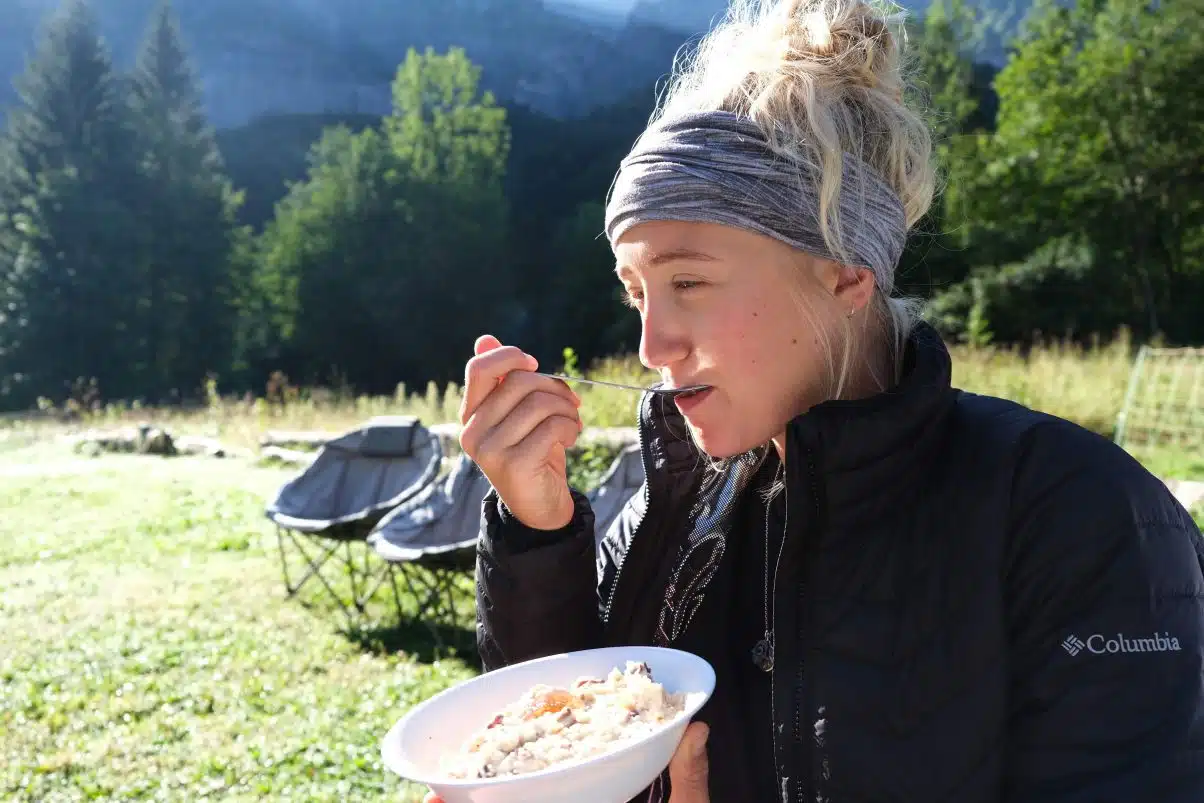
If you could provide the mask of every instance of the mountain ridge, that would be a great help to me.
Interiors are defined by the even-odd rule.
[[[390,6],[371,0],[176,0],[174,5],[184,39],[200,81],[210,120],[219,128],[242,125],[264,114],[350,112],[384,114],[390,110],[392,79],[408,48],[444,50],[459,45],[482,70],[482,85],[504,102],[520,104],[557,118],[576,117],[616,101],[671,69],[673,55],[686,39],[679,33],[637,22],[614,29],[546,7],[540,0],[444,0],[437,8],[424,2]],[[51,0],[16,0],[0,36],[0,108],[17,101],[12,84],[33,52],[47,16],[59,6]],[[118,69],[130,67],[157,0],[108,0],[91,7]]]
[[[667,75],[679,50],[722,14],[728,0],[441,0],[438,6],[425,0],[386,4],[376,0],[173,0],[182,34],[198,76],[209,117],[216,128],[236,127],[270,114],[389,113],[392,79],[408,48],[444,50],[456,44],[482,69],[482,86],[507,105],[521,105],[554,118],[577,118],[616,102]],[[17,101],[12,84],[32,53],[47,15],[60,7],[60,0],[8,0],[11,5],[0,39],[0,109]],[[93,13],[118,69],[129,69],[157,0],[92,0]]]

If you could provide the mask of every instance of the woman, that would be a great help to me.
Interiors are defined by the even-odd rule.
[[[858,0],[793,0],[762,9],[740,4],[703,44],[620,169],[605,220],[619,277],[642,321],[641,359],[671,387],[702,383],[710,389],[673,401],[647,394],[638,411],[647,482],[596,548],[590,504],[566,483],[565,453],[580,433],[579,399],[566,385],[534,374],[535,359],[486,335],[467,366],[462,445],[495,486],[484,506],[478,565],[479,646],[486,670],[556,652],[625,644],[667,645],[699,653],[715,666],[718,684],[670,768],[640,800],[702,801],[1131,802],[1186,803],[1204,801],[1204,553],[1197,527],[1160,482],[1113,444],[1066,421],[950,387],[950,357],[937,334],[891,291],[906,234],[931,205],[934,183],[929,137],[918,114],[905,105],[898,48],[884,17]]]

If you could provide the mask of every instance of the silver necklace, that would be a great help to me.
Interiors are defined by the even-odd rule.
[[[767,499],[765,511],[764,541],[765,545],[763,581],[764,593],[764,636],[753,648],[751,652],[753,663],[764,672],[771,672],[773,668],[775,639],[771,606],[776,610],[776,583],[788,527],[788,504],[786,488],[783,484],[784,503],[786,506],[782,536],[774,569],[772,590],[769,579],[769,527],[772,504],[772,495]],[[773,485],[784,474],[784,461],[780,466]]]

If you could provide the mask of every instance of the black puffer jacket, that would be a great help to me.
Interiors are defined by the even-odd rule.
[[[1198,528],[1161,482],[1113,444],[1073,424],[1003,401],[951,389],[949,355],[933,330],[921,325],[910,341],[904,380],[894,391],[861,401],[826,403],[791,422],[787,436],[787,531],[775,601],[776,663],[772,674],[774,785],[782,803],[1104,803],[1201,803],[1204,798],[1204,553]],[[616,644],[673,645],[715,637],[696,613],[728,538],[741,538],[733,512],[758,459],[752,454],[721,475],[709,471],[692,447],[674,407],[649,395],[641,402],[640,431],[648,480],[596,549],[588,503],[579,495],[575,520],[561,532],[538,532],[523,527],[490,495],[485,501],[478,559],[478,642],[486,669],[552,653]],[[741,722],[711,721],[711,781],[744,738]],[[645,798],[668,799],[664,777]]]

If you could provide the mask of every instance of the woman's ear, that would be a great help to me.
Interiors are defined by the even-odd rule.
[[[837,276],[833,290],[833,296],[843,307],[849,317],[862,309],[870,302],[875,286],[875,280],[872,270],[862,267],[855,267],[844,265],[838,265]]]
[[[873,272],[869,268],[849,266],[829,259],[817,259],[815,266],[817,277],[821,284],[840,307],[843,314],[850,317],[868,304],[875,287]]]

